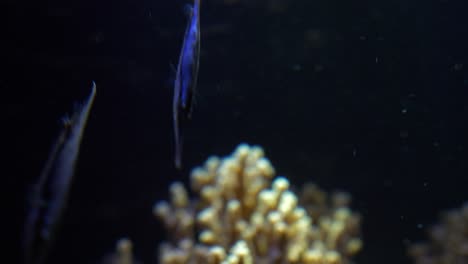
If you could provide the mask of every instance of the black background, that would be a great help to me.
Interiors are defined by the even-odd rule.
[[[84,137],[67,210],[49,263],[98,263],[120,237],[127,236],[134,240],[137,257],[145,263],[155,263],[157,245],[165,236],[150,211],[154,201],[167,198],[167,186],[174,180],[187,182],[190,168],[201,164],[210,154],[227,155],[241,142],[262,145],[279,175],[285,175],[296,185],[312,180],[327,190],[339,189],[349,191],[353,196],[353,208],[363,215],[364,250],[356,259],[358,263],[411,263],[406,254],[406,245],[425,238],[424,228],[436,221],[440,211],[460,206],[467,199],[468,145],[468,48],[467,5],[460,0],[422,1],[377,1],[241,0],[230,3],[219,0],[202,0],[201,15],[202,30],[200,71],[194,116],[185,140],[183,172],[177,172],[173,167],[171,63],[176,64],[186,22],[182,1],[115,0],[93,1],[6,1],[1,4],[2,22],[0,52],[3,68],[0,76],[3,167],[1,188],[4,198],[4,239],[18,253],[28,187],[36,180],[47,157],[50,146],[58,133],[60,118],[88,94],[92,79],[97,83],[97,95]]]

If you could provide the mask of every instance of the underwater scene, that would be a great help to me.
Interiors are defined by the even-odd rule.
[[[356,0],[183,0],[21,1],[7,0],[1,4],[3,13],[1,54],[3,65],[1,106],[3,165],[3,219],[4,262],[26,264],[300,264],[468,264],[468,2],[460,0]]]

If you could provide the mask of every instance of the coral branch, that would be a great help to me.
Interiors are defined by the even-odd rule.
[[[158,202],[154,208],[155,215],[162,220],[168,230],[170,240],[161,245],[159,259],[161,264],[194,263],[221,263],[225,264],[244,263],[290,263],[335,264],[348,263],[350,258],[361,249],[360,230],[360,217],[348,208],[350,196],[340,193],[330,197],[314,185],[307,185],[303,190],[301,198],[291,191],[289,181],[283,177],[274,177],[275,171],[269,160],[264,157],[264,151],[259,147],[241,144],[231,156],[223,158],[211,157],[206,161],[203,167],[195,168],[191,175],[191,189],[199,195],[198,200],[190,201],[185,188],[179,182],[170,186],[171,202]]]

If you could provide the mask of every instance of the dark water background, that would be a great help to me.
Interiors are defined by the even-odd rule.
[[[173,166],[171,108],[170,63],[176,64],[186,22],[183,10],[184,1],[113,0],[91,1],[6,1],[2,2],[1,61],[1,108],[3,167],[3,240],[17,253],[22,225],[27,186],[35,181],[47,157],[50,145],[58,133],[58,121],[74,103],[88,94],[91,80],[96,80],[98,92],[82,144],[80,157],[68,207],[50,263],[96,263],[111,250],[119,237],[128,236],[134,241],[137,257],[145,263],[154,263],[156,244],[165,237],[151,213],[152,202],[167,198],[167,186],[174,180],[187,181],[190,167],[201,164],[210,154],[227,155],[241,142],[262,145],[278,173],[287,177],[296,185],[312,180],[327,190],[342,189],[353,194],[353,208],[363,214],[364,249],[356,259],[357,263],[411,263],[406,256],[406,245],[425,238],[424,228],[436,221],[439,211],[460,206],[468,197],[468,4],[460,0],[423,1],[263,0],[224,2],[220,0],[202,0],[202,30],[200,72],[194,119],[185,141],[184,170],[178,173]]]

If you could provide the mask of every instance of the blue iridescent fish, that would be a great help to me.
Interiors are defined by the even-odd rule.
[[[96,91],[95,83],[93,82],[92,90],[90,94],[82,104],[78,105],[71,116],[63,119],[63,125],[62,130],[51,150],[49,157],[42,171],[38,181],[30,194],[30,205],[26,217],[24,232],[23,249],[24,262],[27,264],[39,264],[44,262],[45,260],[62,214],[65,208],[68,194],[74,173],[75,166],[79,152],[80,144],[85,127],[94,99]]]
[[[173,109],[173,121],[175,141],[175,167],[179,169],[182,167],[182,144],[183,138],[182,131],[187,121],[191,119],[191,115],[193,108],[193,99],[197,83],[199,63],[200,45],[200,25],[199,20],[200,0],[194,0],[194,5],[189,9],[190,18],[185,33],[176,73],[174,86]]]

